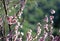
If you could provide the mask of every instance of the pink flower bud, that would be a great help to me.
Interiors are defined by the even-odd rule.
[[[17,18],[13,16],[8,16],[10,17],[7,17],[8,24],[11,24],[9,25],[14,24],[17,22],[17,19],[14,18]]]
[[[53,20],[54,16],[50,16],[50,20]]]
[[[48,16],[46,15],[44,19],[44,21],[48,23]]]

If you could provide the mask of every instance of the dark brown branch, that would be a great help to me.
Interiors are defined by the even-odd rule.
[[[17,11],[16,16],[18,16],[21,11],[22,13],[22,9],[24,9],[25,5],[27,0],[20,0],[20,8],[18,12]]]
[[[8,23],[9,27],[9,34],[11,31],[11,25],[9,24]],[[8,41],[12,41],[12,37],[8,39],[10,40]]]
[[[4,29],[0,24],[0,35],[3,37],[4,37]],[[1,41],[4,41],[4,39],[5,38],[1,38]]]
[[[7,17],[7,11],[5,3],[5,0],[2,0],[4,7],[5,13]]]

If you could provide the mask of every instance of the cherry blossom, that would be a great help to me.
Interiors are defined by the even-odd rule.
[[[55,10],[53,9],[52,8],[50,12],[52,13],[50,14],[55,14]]]
[[[21,33],[22,37],[24,34],[22,31]]]
[[[50,20],[53,20],[54,18],[54,16],[50,16]]]
[[[45,30],[48,31],[49,31],[48,26],[48,24],[45,24],[44,27]]]
[[[44,41],[44,37],[41,37],[37,40],[40,41]]]
[[[48,34],[44,29],[44,35],[43,33],[45,40],[47,38]]]
[[[26,39],[27,37],[26,41],[32,41],[32,33],[31,35],[32,31],[31,28],[27,33]]]
[[[48,23],[48,17],[49,16],[45,15],[44,21]]]
[[[54,41],[54,36],[52,35],[50,35],[50,41]]]
[[[8,24],[11,24],[9,25],[14,24],[17,22],[17,19],[14,19],[17,17],[9,16],[7,18]]]
[[[38,26],[37,29],[37,35],[41,34],[41,27],[40,29],[41,24],[39,23],[36,25]]]

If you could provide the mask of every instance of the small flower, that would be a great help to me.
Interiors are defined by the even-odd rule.
[[[44,37],[41,37],[37,40],[40,41],[44,41]]]
[[[51,14],[55,14],[55,10],[51,9],[50,13],[51,11]]]
[[[19,12],[18,16],[19,16],[20,19],[23,12]]]
[[[44,21],[48,23],[48,17],[49,16],[45,15]]]
[[[29,31],[30,32],[32,32],[31,28]]]
[[[41,25],[40,21],[38,24],[37,22],[37,26],[41,26]]]
[[[18,41],[22,41],[22,37],[18,38],[21,40]]]
[[[50,16],[50,20],[53,20],[54,18],[54,16]]]
[[[6,41],[9,41],[9,38],[6,38]]]
[[[22,41],[22,37],[18,38],[17,39],[16,41]]]
[[[50,35],[50,41],[54,41],[54,36],[52,35]]]
[[[51,31],[53,28],[53,26],[51,26]]]
[[[21,33],[22,37],[24,34],[22,31]]]
[[[44,29],[44,38],[47,38],[48,34]]]
[[[18,35],[20,35],[20,32],[18,30]]]
[[[45,24],[44,27],[45,30],[48,31],[49,31],[48,26],[48,24]]]
[[[32,33],[31,35],[32,30],[30,29],[27,33],[27,37],[26,35],[27,41],[32,41]]]
[[[59,36],[55,36],[54,41],[58,41]]]
[[[52,20],[51,23],[52,24],[55,22]]]
[[[23,25],[20,25],[20,28],[23,28]]]
[[[39,22],[37,25],[37,35],[41,34],[41,27],[40,29],[41,24]]]
[[[37,28],[37,35],[41,34],[41,29],[39,25]]]
[[[17,22],[17,25],[20,26],[20,22]]]
[[[20,26],[16,25],[15,28],[15,30],[18,30],[18,27]]]
[[[21,1],[21,9],[23,12],[23,10],[25,6],[25,0],[23,1]]]

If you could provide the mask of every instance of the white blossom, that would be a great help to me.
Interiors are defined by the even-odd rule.
[[[49,16],[45,15],[44,21],[48,23],[48,17]]]
[[[41,26],[37,27],[37,35],[41,34],[41,30],[40,27]]]
[[[20,41],[22,41],[22,37],[20,37]]]
[[[42,26],[40,22],[36,24],[39,26]]]
[[[22,31],[21,33],[22,37],[24,34]]]
[[[20,19],[23,12],[19,12],[18,16],[19,16]]]
[[[20,36],[20,32],[18,32],[15,34],[15,38],[14,41],[16,41],[18,37],[19,34]]]
[[[20,22],[17,22],[18,26],[20,26]]]
[[[51,14],[55,14],[55,10],[51,9]]]
[[[9,38],[6,38],[6,41],[9,41]]]
[[[50,16],[50,20],[53,20],[54,16]]]
[[[54,41],[54,36],[52,35],[50,35],[50,40],[53,41]]]
[[[45,24],[44,26],[45,30],[49,31],[48,26],[48,24]]]
[[[44,37],[45,39],[48,35],[48,34],[44,29]]]
[[[52,20],[51,23],[52,24],[55,22]]]
[[[40,41],[44,41],[44,37],[41,37],[37,40]]]
[[[30,29],[27,33],[26,39],[27,37],[26,41],[32,41],[32,33],[31,35],[32,30]]]
[[[20,25],[20,28],[23,28],[23,25]]]

